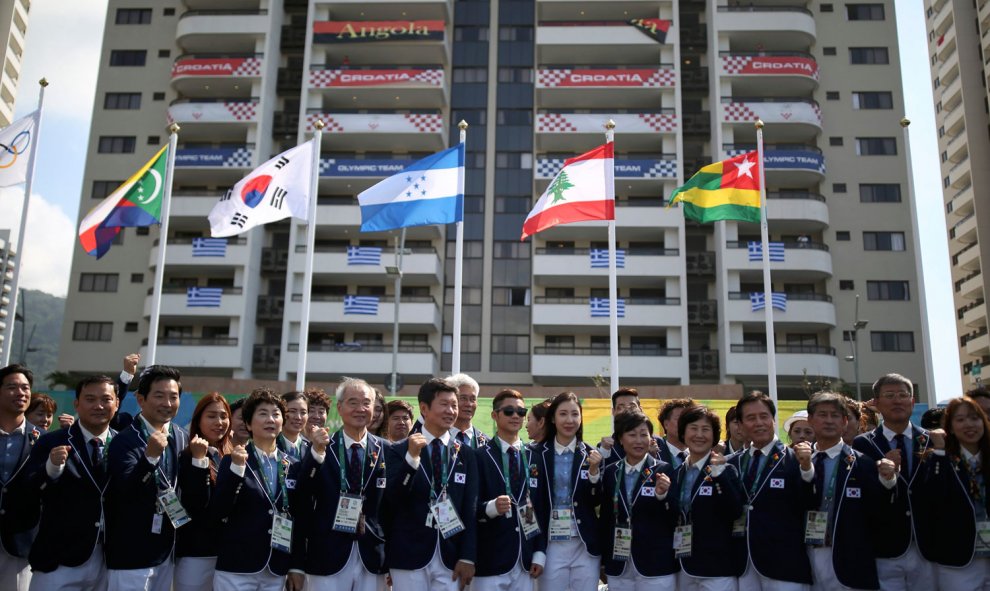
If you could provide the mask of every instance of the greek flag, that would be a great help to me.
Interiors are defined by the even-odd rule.
[[[590,314],[592,318],[599,317],[609,317],[609,312],[610,302],[609,298],[594,298],[590,298]],[[625,314],[625,301],[622,297],[617,300],[617,316],[620,318],[624,318]]]
[[[785,247],[783,242],[769,242],[769,258],[770,262],[785,262]],[[757,241],[750,241],[748,244],[749,261],[762,261],[762,249],[761,242]]]
[[[379,299],[377,296],[366,296],[346,295],[344,301],[344,315],[377,315]]]
[[[772,302],[772,307],[783,312],[786,312],[787,304],[787,293],[771,292]],[[765,309],[765,298],[763,292],[751,292],[750,295],[751,307],[751,311],[757,311]]]
[[[192,257],[225,257],[226,253],[227,241],[225,238],[193,238],[192,245]]]
[[[608,268],[609,256],[608,249],[600,249],[592,248],[590,251],[590,265],[592,269],[599,268]],[[625,249],[616,249],[616,268],[624,268],[625,262]]]
[[[186,306],[189,308],[198,307],[219,308],[221,303],[223,288],[215,287],[194,287],[187,287],[187,299]]]
[[[376,266],[381,264],[381,259],[382,249],[379,247],[353,246],[347,246],[347,265],[369,265]]]

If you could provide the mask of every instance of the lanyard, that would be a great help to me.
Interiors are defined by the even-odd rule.
[[[840,462],[842,458],[840,452],[840,455],[836,457],[834,468],[825,491],[824,491],[825,510],[829,511],[835,495],[835,489],[837,477],[840,466]]]
[[[174,487],[164,470],[164,465],[167,461],[168,446],[162,452],[154,472],[156,485],[160,486],[163,479],[170,488]],[[135,419],[138,424],[139,433],[142,435],[147,446],[147,441],[150,437],[146,424],[143,418],[141,420]],[[173,423],[169,422],[169,436],[175,441]],[[104,449],[108,451],[109,443],[109,435]]]
[[[449,454],[447,446],[443,446],[441,441],[440,451],[441,457],[441,496],[445,493],[449,479],[448,464],[448,454]],[[436,500],[438,497],[433,485],[433,479],[429,477],[430,485],[430,491],[431,499]],[[431,451],[431,467],[432,465],[432,448]]]
[[[528,490],[528,482],[525,477],[529,472],[529,462],[526,457],[525,451],[521,449],[517,450],[520,456],[523,468],[522,473],[524,475],[522,479],[523,483],[523,488],[518,499],[511,489],[511,475],[508,463],[508,453],[501,451],[501,446],[499,443],[499,449],[501,453],[502,468],[502,474],[504,479],[506,494],[517,501],[525,496],[523,493]]]
[[[623,461],[617,464],[616,475],[616,481],[613,496],[613,514],[617,521],[619,512],[619,501],[621,500],[624,507],[626,507],[627,523],[631,517],[631,505],[639,495],[642,482],[649,468],[645,462],[636,480],[636,487],[633,488],[636,490],[636,496],[629,501],[630,506],[626,506],[626,499],[620,494],[620,488],[625,486],[626,467],[627,463]]]
[[[769,467],[773,457],[769,454],[763,454],[767,461],[766,462],[757,474],[755,479],[748,492],[748,496],[752,499],[763,479],[763,475]],[[745,478],[745,474],[747,474],[752,460],[752,454],[745,454],[742,469],[743,478]]]
[[[279,494],[281,495],[281,508],[282,512],[287,511],[287,501],[286,476],[287,466],[283,466],[283,462],[279,461],[277,447],[274,460],[277,484],[277,489],[274,497],[271,490],[271,484],[268,480],[266,468],[270,458],[261,454],[256,447],[252,445],[260,470],[259,470],[264,489],[266,494],[274,506]]]
[[[346,451],[343,435],[341,434],[338,447],[339,451],[338,462],[340,469],[340,485],[342,494],[348,492],[349,482],[346,474],[347,470],[346,466],[349,465],[349,461],[345,455]],[[362,485],[365,481],[366,468],[367,462],[367,457],[365,457],[361,464],[361,471],[360,480],[357,484],[356,489],[360,490]],[[367,456],[367,452],[365,452],[365,456]]]

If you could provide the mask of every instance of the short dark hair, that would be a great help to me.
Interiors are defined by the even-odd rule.
[[[309,404],[309,400],[305,392],[301,391],[291,391],[289,392],[283,393],[280,397],[286,406],[290,403],[299,400],[306,402],[308,408]]]
[[[410,404],[403,400],[390,400],[385,406],[385,412],[386,422],[388,417],[395,413],[401,412],[405,412],[409,414],[410,420],[415,418],[414,410]]]
[[[925,429],[934,429],[941,428],[945,411],[945,407],[933,407],[935,408],[930,408],[924,412],[921,418],[921,427]]]
[[[700,420],[707,419],[711,425],[713,433],[713,446],[721,441],[721,420],[717,413],[705,406],[700,405],[696,405],[688,408],[679,416],[678,423],[678,437],[682,442],[684,440],[686,429],[689,424]]]
[[[557,430],[553,418],[560,405],[566,402],[574,402],[582,412],[582,423],[577,430],[576,437],[578,441],[583,441],[583,411],[580,400],[574,392],[567,391],[559,394],[553,397],[547,411],[547,419],[545,427],[545,434],[543,440],[545,442],[552,442],[556,436]]]
[[[729,422],[730,423],[739,419],[737,410],[735,406],[731,406],[727,411],[725,417],[725,422],[728,427]]]
[[[431,406],[438,393],[445,392],[453,393],[456,397],[459,393],[458,388],[441,378],[434,377],[429,379],[420,386],[418,393],[418,403],[425,404],[429,407]]]
[[[886,385],[902,385],[906,387],[908,392],[913,395],[913,383],[907,378],[900,374],[894,373],[888,373],[881,377],[873,384],[872,389],[874,398],[878,398],[882,387]]]
[[[973,399],[984,398],[990,399],[990,390],[987,390],[985,386],[981,385],[966,392],[966,396],[967,396]]]
[[[78,382],[75,388],[75,397],[78,401],[80,397],[83,389],[91,385],[98,384],[107,384],[111,386],[115,396],[118,395],[118,386],[116,380],[106,375],[97,375],[85,377]]]
[[[680,409],[685,409],[696,405],[696,403],[693,399],[687,398],[669,400],[662,406],[658,416],[661,425],[668,420],[675,410]]]
[[[833,405],[837,411],[848,417],[848,412],[846,403],[847,399],[844,395],[830,391],[821,391],[813,394],[809,400],[807,406],[807,410],[809,417],[814,414],[818,407],[824,405]]]
[[[616,415],[614,419],[614,437],[617,441],[624,434],[632,431],[645,424],[648,428],[650,434],[653,435],[653,427],[649,418],[641,411],[635,409],[630,411],[624,411]]]
[[[285,404],[280,396],[272,388],[263,387],[253,390],[244,403],[242,413],[242,418],[250,433],[250,424],[258,407],[263,404],[271,404],[277,407],[284,417],[286,410]]]
[[[242,409],[248,397],[241,397],[234,401],[235,402],[230,403],[231,415],[235,412]],[[242,416],[243,419],[243,413]]]
[[[40,407],[44,407],[45,411],[50,414],[54,415],[57,410],[57,403],[52,397],[44,393],[36,392],[31,394],[30,402],[25,414],[30,414]]]
[[[616,406],[616,402],[617,398],[625,396],[631,396],[637,398],[637,404],[639,404],[639,394],[637,389],[630,387],[623,387],[615,391],[611,396],[611,403],[613,410]]]
[[[776,407],[772,399],[766,394],[758,390],[754,390],[743,395],[737,403],[736,408],[738,418],[741,422],[743,415],[743,408],[745,404],[761,402],[766,405],[770,411],[771,415],[775,418],[776,414]]]
[[[552,399],[548,398],[533,406],[530,412],[537,420],[545,419],[548,413]]]
[[[513,399],[525,402],[524,398],[521,393],[513,389],[506,388],[498,392],[493,399],[493,403],[492,404],[493,410],[499,410],[501,402],[507,399]]]
[[[0,369],[0,382],[2,382],[7,376],[18,373],[24,375],[32,389],[34,376],[32,371],[23,365],[17,364],[12,364]]]
[[[333,404],[328,394],[323,389],[317,388],[305,390],[305,396],[307,400],[307,404],[309,408],[316,406],[324,407],[328,412],[333,405]]]
[[[181,373],[177,368],[164,365],[153,365],[144,369],[138,379],[138,384],[137,393],[144,397],[149,394],[154,383],[164,380],[173,380],[177,382],[180,396],[182,394],[181,377]]]
[[[846,413],[850,421],[852,421],[859,425],[862,415],[862,403],[856,400],[846,397],[845,404],[846,402]]]

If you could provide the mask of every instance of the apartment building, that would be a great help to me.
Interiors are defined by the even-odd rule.
[[[26,37],[27,33],[28,17],[31,5],[31,0],[0,0],[0,39],[6,40],[3,60],[3,68],[0,72],[0,127],[5,127],[13,121],[14,107],[17,95]]]
[[[7,348],[14,345],[6,343],[6,330],[9,324],[15,321],[14,311],[11,307],[14,272],[17,262],[15,248],[11,242],[9,229],[0,229],[0,358],[6,352]]]

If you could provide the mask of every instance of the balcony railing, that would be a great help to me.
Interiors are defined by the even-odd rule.
[[[660,248],[629,248],[625,249],[625,256],[679,256],[679,249]],[[561,248],[551,248],[541,247],[536,249],[536,255],[590,255],[591,248],[573,248],[569,247]]]
[[[308,352],[344,352],[367,353],[391,353],[393,349],[393,345],[380,343],[366,344],[358,342],[349,343],[343,342],[338,343],[310,343],[308,346]],[[404,345],[400,344],[398,348],[398,353],[426,353],[435,354],[433,347],[428,345]],[[299,343],[288,343],[288,351],[294,352],[298,352],[299,348]]]
[[[835,355],[835,349],[831,347],[816,345],[797,345],[779,344],[774,347],[777,354],[798,354]],[[730,350],[734,353],[767,353],[767,346],[764,344],[732,344]]]
[[[311,296],[311,301],[316,302],[344,302],[347,296],[336,294],[325,294],[313,293]],[[400,303],[436,303],[435,297],[430,296],[400,296]],[[379,303],[394,302],[394,296],[390,295],[371,296],[371,297],[378,297]],[[303,294],[296,293],[291,295],[291,301],[296,302],[302,302],[303,298]]]
[[[620,297],[626,305],[680,305],[681,301],[679,297],[670,298],[666,297]],[[583,297],[557,297],[537,296],[534,303],[541,304],[559,304],[561,305],[574,304],[582,305],[589,304],[591,298]]]
[[[157,344],[168,346],[217,346],[234,347],[238,345],[238,339],[226,337],[159,337]],[[148,345],[148,339],[146,338],[141,341],[143,346]]]
[[[534,347],[534,354],[539,355],[565,355],[588,356],[605,356],[609,355],[609,347],[577,347],[555,346],[545,346],[543,347]],[[682,349],[659,348],[648,347],[650,348],[619,348],[619,356],[672,357],[682,357]]]
[[[807,301],[832,302],[832,297],[826,294],[806,293],[797,293],[785,292],[788,301]],[[750,300],[750,292],[728,292],[728,300]],[[763,293],[761,290],[759,293]]]
[[[827,244],[809,241],[805,242],[790,241],[790,242],[785,241],[784,243],[785,249],[796,249],[819,250],[828,252],[829,248]],[[726,248],[735,249],[748,249],[749,241],[726,241]]]
[[[799,6],[754,6],[751,1],[748,5],[742,6],[718,6],[718,12],[797,12],[813,16],[812,12],[807,8]]]

